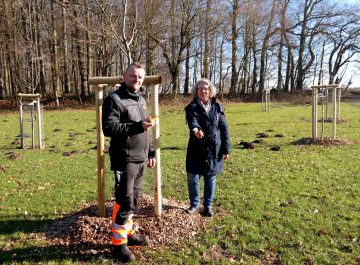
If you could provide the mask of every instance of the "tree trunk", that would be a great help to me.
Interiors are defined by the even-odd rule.
[[[237,54],[238,50],[237,43],[238,36],[237,25],[237,17],[239,5],[238,0],[233,0],[232,8],[231,29],[231,80],[229,94],[230,97],[234,97],[236,94],[236,86],[238,78],[237,63]]]
[[[325,51],[325,40],[323,43],[322,51],[321,55],[320,62],[318,81],[318,85],[324,84],[323,83],[323,63]]]
[[[92,44],[92,40],[90,32],[91,26],[91,22],[89,9],[88,0],[84,0],[85,7],[86,11],[86,25],[87,25],[85,37],[86,37],[86,53],[87,71],[86,82],[87,90],[87,94],[90,95],[92,91],[87,81],[88,79],[88,77],[92,77],[93,75],[93,57]]]
[[[257,73],[258,69],[257,60],[257,54],[256,37],[256,31],[255,26],[252,22],[252,31],[251,29],[252,35],[252,42],[251,46],[252,54],[253,65],[252,72],[252,81],[251,85],[252,89],[252,93],[256,93],[258,88],[258,80]]]
[[[286,14],[290,0],[287,0],[283,2],[282,3],[280,18],[280,24],[281,28],[280,31],[280,40],[278,56],[278,68],[277,85],[277,89],[279,90],[283,89],[288,92],[288,84],[289,86],[288,80],[286,81],[285,79],[285,83],[283,87],[283,83],[282,70],[283,60],[283,53],[284,48],[286,45],[286,23],[287,17],[286,19]]]
[[[82,35],[80,32],[79,25],[75,24],[74,34],[75,44],[75,48],[77,56],[78,62],[78,71],[80,75],[80,95],[79,100],[81,101],[86,95],[85,88],[87,87],[85,66],[82,48],[81,43],[81,39]],[[74,7],[73,12],[74,16],[77,21],[78,19],[77,11]]]
[[[40,22],[41,24],[40,15],[40,9],[41,9],[39,0],[36,0],[35,10],[36,10],[35,20],[36,34],[35,39],[36,37],[36,43],[37,55],[38,59],[36,63],[37,67],[37,71],[39,76],[39,89],[38,89],[40,94],[45,95],[46,93],[46,89],[45,70],[43,57],[43,52],[42,41],[40,31]]]
[[[185,95],[189,94],[190,88],[189,90],[190,80],[190,55],[191,43],[189,40],[188,43],[186,51],[185,69],[185,73],[184,88],[184,95]]]
[[[272,30],[272,26],[275,13],[275,0],[272,3],[272,7],[270,13],[269,21],[268,22],[268,26],[262,43],[260,59],[260,63],[259,84],[259,91],[261,91],[265,88],[266,70],[267,55],[269,39],[275,32],[275,30]]]
[[[57,35],[57,31],[55,23],[55,18],[54,1],[52,0],[50,1],[51,13],[51,34],[50,43],[51,49],[52,73],[53,87],[53,91],[55,99],[56,106],[59,106],[60,86],[60,78],[59,67],[58,50]]]
[[[287,59],[286,72],[284,88],[285,91],[289,91],[291,90],[290,85],[291,66],[291,49],[292,48],[288,47]]]
[[[209,63],[210,53],[209,34],[209,30],[210,32],[209,25],[209,13],[211,5],[211,0],[207,0],[207,7],[205,13],[205,20],[204,30],[205,28],[204,37],[204,47],[203,66],[203,72],[202,76],[205,78],[209,79]]]
[[[281,34],[280,41],[280,43],[278,53],[278,64],[277,81],[277,89],[279,92],[282,88],[283,81],[282,74],[282,65],[283,47],[283,34]]]
[[[221,41],[220,51],[219,58],[219,83],[218,88],[219,86],[219,91],[220,99],[223,99],[224,88],[223,75],[223,49],[225,40],[224,36]]]
[[[70,92],[69,76],[68,65],[68,60],[67,62],[68,54],[68,41],[66,31],[67,33],[67,25],[66,21],[67,19],[65,16],[65,6],[63,6],[62,9],[62,14],[63,30],[62,34],[63,40],[63,45],[62,49],[63,57],[63,80],[64,92],[67,94],[71,93]]]

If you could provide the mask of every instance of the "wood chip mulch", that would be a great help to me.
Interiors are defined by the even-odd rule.
[[[347,145],[354,144],[352,141],[344,139],[340,139],[336,138],[337,139],[325,138],[303,138],[299,140],[293,142],[294,145],[321,145],[330,147],[331,146]]]
[[[86,204],[77,212],[53,221],[52,223],[44,227],[37,233],[32,233],[32,238],[37,239],[45,240],[49,246],[60,246],[65,247],[72,254],[77,253],[83,255],[104,255],[110,258],[111,246],[111,216],[113,201],[106,201],[106,217],[98,217],[98,209],[96,203]],[[186,244],[187,240],[194,239],[202,234],[205,230],[206,225],[210,219],[202,216],[200,214],[190,215],[184,211],[189,206],[183,202],[163,198],[162,207],[162,215],[160,219],[154,216],[154,205],[152,197],[143,194],[139,203],[139,209],[134,216],[134,226],[139,234],[149,234],[150,242],[149,246],[143,247],[130,247],[136,256],[142,248],[153,249],[160,248],[163,246],[173,246]]]

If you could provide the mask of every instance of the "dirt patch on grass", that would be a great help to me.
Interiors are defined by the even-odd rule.
[[[65,246],[70,255],[74,253],[78,253],[82,255],[100,255],[111,258],[111,214],[113,201],[106,201],[106,217],[98,217],[98,209],[96,204],[94,203],[84,205],[82,209],[75,213],[56,220],[42,229],[39,233],[34,233],[32,238],[45,240],[49,246]],[[150,196],[144,195],[141,197],[139,210],[134,214],[134,224],[139,234],[147,234],[150,238],[150,242],[149,246],[143,247],[130,247],[136,256],[136,259],[146,263],[146,258],[141,255],[143,249],[153,249],[160,248],[164,246],[172,246],[181,245],[188,240],[201,235],[205,230],[206,225],[210,219],[202,216],[200,214],[190,215],[185,212],[187,205],[183,202],[170,199],[163,199],[163,209],[161,218],[155,217],[153,200]]]
[[[66,156],[70,156],[82,154],[84,151],[78,150],[71,150],[73,151],[69,151],[63,152],[63,154],[61,155]]]
[[[13,152],[9,152],[5,154],[8,155],[8,159],[12,160],[16,160],[20,159],[20,154]]]
[[[1,165],[0,163],[0,172],[5,172],[7,167],[8,166]]]
[[[331,146],[348,145],[353,144],[355,143],[351,141],[346,139],[340,139],[322,138],[302,138],[302,139],[292,142],[292,144],[297,145],[321,145],[330,147]]]

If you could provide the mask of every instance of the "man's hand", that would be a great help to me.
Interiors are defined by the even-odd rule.
[[[148,167],[150,168],[154,168],[156,164],[156,159],[154,158],[150,158],[148,161]]]
[[[158,118],[158,116],[151,116],[147,118],[147,122],[152,123],[154,124]]]
[[[142,126],[143,124],[144,131],[147,131],[152,128],[155,124],[155,122],[152,123],[151,121],[150,123],[148,119],[146,119],[142,121]]]

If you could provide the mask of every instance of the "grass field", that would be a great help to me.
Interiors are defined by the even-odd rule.
[[[343,102],[341,106],[341,117],[344,121],[337,125],[337,137],[353,142],[352,144],[331,146],[315,145],[294,145],[294,141],[311,136],[311,105],[273,104],[270,112],[262,112],[259,103],[228,103],[225,109],[231,134],[232,152],[225,165],[225,172],[218,178],[216,199],[214,203],[215,216],[200,239],[193,240],[155,250],[147,249],[144,254],[156,264],[354,264],[360,264],[360,108]],[[108,264],[113,261],[98,256],[90,261],[82,260],[81,255],[75,258],[36,253],[36,248],[47,244],[32,239],[30,234],[59,216],[76,211],[83,203],[96,201],[97,174],[96,153],[95,110],[67,110],[63,111],[44,111],[43,123],[46,149],[40,150],[19,150],[19,126],[18,113],[2,113],[0,119],[0,245],[1,253],[0,262],[5,263],[81,264],[85,263]],[[187,201],[185,158],[188,133],[184,117],[183,106],[166,105],[160,107],[161,150],[163,197]],[[270,136],[253,149],[242,149],[238,142],[257,140],[257,133],[266,133]],[[107,156],[106,197],[112,197],[112,174],[108,168],[109,161]],[[149,170],[144,186],[144,193],[152,194],[152,180]],[[332,123],[326,123],[324,136],[331,137]],[[271,151],[274,146],[280,147],[280,151]],[[280,133],[284,137],[274,137]]]

